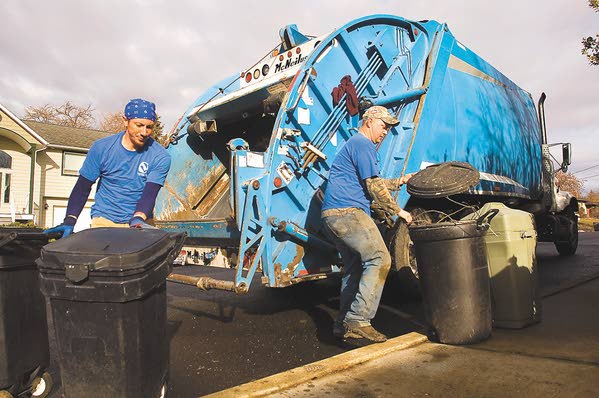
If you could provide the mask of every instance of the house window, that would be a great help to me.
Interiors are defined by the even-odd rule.
[[[3,194],[2,195],[3,199],[3,203],[9,203],[10,201],[10,192],[11,178],[11,174],[6,173],[8,174],[4,174]]]
[[[71,175],[75,176],[79,175],[79,170],[82,166],[86,156],[86,154],[82,153],[67,152],[63,152],[62,173],[64,175]]]
[[[1,150],[0,151],[0,168],[4,168],[11,169],[12,167],[12,157],[5,152]]]

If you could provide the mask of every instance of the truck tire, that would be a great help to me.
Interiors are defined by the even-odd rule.
[[[566,222],[570,225],[567,226],[568,230],[567,239],[563,241],[556,241],[555,246],[558,252],[562,256],[569,256],[574,255],[577,249],[578,243],[578,220],[575,212],[572,207],[568,207],[562,217],[567,218],[562,222]]]

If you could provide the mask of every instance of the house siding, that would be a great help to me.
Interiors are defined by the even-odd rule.
[[[2,175],[0,182],[1,187],[0,192],[0,212],[10,212],[10,203],[4,203],[4,188],[5,174],[11,173],[10,199],[14,205],[14,211],[24,213],[28,212],[30,189],[31,158],[17,143],[5,137],[0,136],[0,149],[12,157],[12,167],[9,169],[0,168]]]
[[[47,205],[48,209],[44,209],[40,219],[45,228],[63,220],[53,220],[53,207],[57,206],[64,207],[79,176],[62,175],[62,171],[63,151],[49,149],[39,153],[37,160],[40,182],[35,185],[42,188],[42,192],[38,192],[38,198],[41,198],[41,207],[43,208]],[[95,194],[95,185],[90,194],[86,207],[90,207],[93,202]]]

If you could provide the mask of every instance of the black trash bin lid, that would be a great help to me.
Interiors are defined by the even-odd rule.
[[[480,174],[473,166],[465,162],[455,162],[453,161],[432,165],[414,175],[407,184],[407,191],[413,196],[421,198],[436,198],[449,196],[465,192],[470,188],[478,184],[480,179]]]
[[[36,240],[43,241],[47,243],[48,239],[48,235],[44,234],[42,229],[36,228],[25,228],[19,227],[15,228],[9,227],[2,227],[0,230],[0,248],[3,242],[8,243],[9,241],[16,240],[22,241],[27,240]]]
[[[149,266],[152,257],[175,246],[175,240],[181,238],[181,234],[174,234],[157,229],[117,228],[99,228],[84,230],[49,244],[42,249],[40,261],[40,269],[64,269],[66,264],[83,264],[90,265],[90,271],[116,273],[138,269],[143,269]]]
[[[43,230],[36,228],[20,228],[4,227],[0,229],[0,270],[20,268],[24,266],[35,267],[35,259],[39,257],[42,246],[48,242],[48,235],[43,234]]]

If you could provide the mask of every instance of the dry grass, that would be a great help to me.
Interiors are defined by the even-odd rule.
[[[579,218],[579,230],[587,232],[593,232],[594,230],[594,224],[599,223],[599,218]]]

